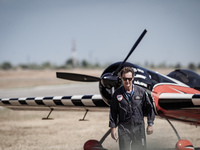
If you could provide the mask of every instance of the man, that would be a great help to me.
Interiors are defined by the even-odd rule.
[[[110,116],[109,127],[111,127],[111,135],[114,140],[118,140],[116,128],[118,125],[119,145],[120,150],[142,150],[146,149],[145,124],[144,126],[144,114],[148,115],[147,116],[148,123],[147,130],[146,130],[148,135],[152,134],[153,132],[153,122],[155,117],[155,113],[154,112],[153,107],[148,97],[148,95],[143,88],[140,87],[132,84],[134,79],[134,73],[133,69],[129,67],[126,67],[122,69],[120,73],[123,84],[123,86],[116,90],[113,95],[112,100],[112,102],[110,108]]]

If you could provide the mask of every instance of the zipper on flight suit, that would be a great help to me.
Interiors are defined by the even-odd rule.
[[[134,92],[132,95],[130,99],[131,100],[128,100],[128,96],[124,93],[124,95],[123,93],[124,97],[128,104],[129,108],[129,113],[131,120],[131,130],[133,125],[133,121],[132,114],[133,116],[132,107],[132,98],[134,94]]]

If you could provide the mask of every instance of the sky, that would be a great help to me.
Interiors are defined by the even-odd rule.
[[[119,0],[32,0],[0,0],[0,63],[8,61],[15,65],[26,63],[43,63],[48,61],[57,65],[62,65],[69,59],[73,57],[72,51],[74,42],[76,51],[75,55],[79,61],[86,60],[92,63],[98,63],[103,64],[123,61],[126,56],[142,32],[146,29],[147,33],[128,60],[127,62],[143,64],[147,62],[156,64],[163,63],[170,65],[180,63],[183,65],[190,63],[200,64],[200,48],[200,0],[127,0],[123,1]]]

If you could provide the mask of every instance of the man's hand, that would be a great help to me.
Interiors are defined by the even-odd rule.
[[[117,141],[118,137],[117,138],[117,133],[116,128],[111,128],[111,137],[115,140]]]
[[[153,132],[153,126],[148,125],[146,130],[147,134],[147,135],[151,135]]]

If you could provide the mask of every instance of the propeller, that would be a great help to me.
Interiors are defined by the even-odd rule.
[[[118,73],[122,68],[124,64],[133,52],[144,36],[146,34],[147,30],[145,29],[140,36],[131,49],[127,56],[124,60],[115,71],[113,74],[115,77]]]
[[[96,82],[102,80],[98,77],[97,77],[86,75],[74,73],[60,72],[55,73],[57,74],[57,78],[65,79],[70,80],[76,81],[89,82]]]
[[[140,36],[133,46],[128,54],[124,60],[113,73],[108,73],[104,74],[100,77],[96,77],[82,74],[73,73],[61,72],[57,72],[57,78],[65,79],[69,80],[85,82],[94,82],[101,81],[102,84],[107,88],[111,89],[112,87],[116,87],[119,83],[119,77],[117,75],[120,71],[127,60],[133,52],[144,36],[146,34],[147,30],[145,29]]]

